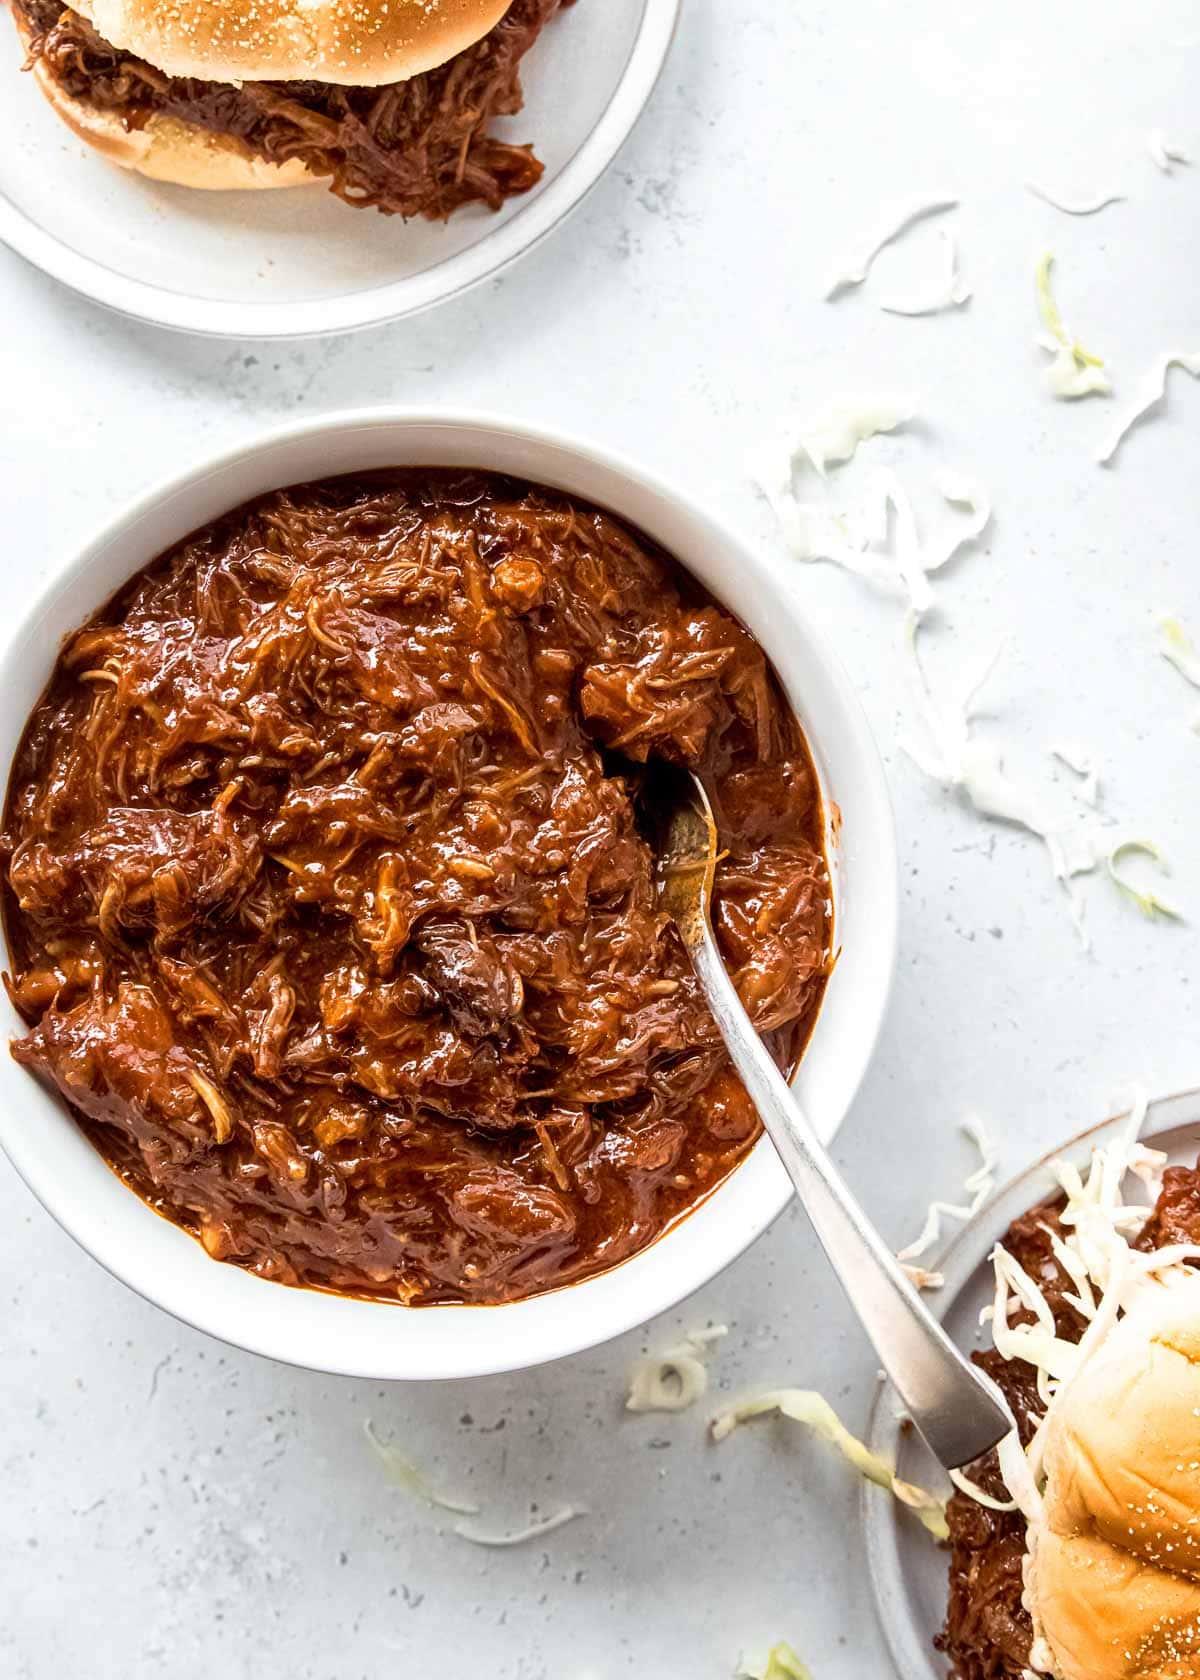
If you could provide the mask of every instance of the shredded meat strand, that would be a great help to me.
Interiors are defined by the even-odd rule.
[[[934,1646],[951,1661],[950,1680],[1020,1680],[1028,1670],[1033,1628],[1022,1604],[1025,1525],[1019,1514],[992,1511],[958,1491],[948,1505],[950,1560],[947,1618]],[[1074,1288],[1054,1257],[1048,1231],[1062,1234],[1058,1219],[1064,1203],[1060,1198],[1033,1209],[1014,1222],[1003,1239],[1007,1248],[1042,1288],[1061,1337],[1078,1341],[1086,1323],[1065,1297]],[[1138,1242],[1139,1248],[1154,1249],[1178,1242],[1200,1242],[1200,1168],[1168,1168],[1156,1207]],[[1037,1390],[1034,1368],[991,1351],[973,1358],[1005,1392],[1026,1446],[1044,1409]],[[971,1467],[968,1474],[991,1496],[1002,1499],[1007,1496],[994,1451]]]
[[[665,558],[611,517],[544,491],[480,475],[422,473],[329,483],[276,493],[196,534],[149,568],[66,644],[50,689],[30,721],[11,781],[4,839],[14,1002],[31,1028],[13,1053],[59,1089],[95,1143],[141,1196],[199,1236],[211,1253],[276,1279],[413,1302],[511,1300],[588,1276],[637,1252],[717,1185],[754,1142],[757,1118],[728,1063],[674,926],[658,910],[647,828],[663,759],[698,769],[712,792],[724,853],[716,883],[717,933],[744,1000],[782,1067],[799,1056],[829,973],[831,925],[821,805],[807,746],[754,641]]]
[[[488,132],[493,121],[522,110],[520,64],[554,14],[572,0],[517,0],[487,36],[438,68],[397,84],[371,88],[344,87],[315,81],[222,83],[170,76],[105,41],[88,21],[56,0],[11,0],[30,38],[30,63],[40,62],[70,97],[119,116],[128,130],[140,129],[157,113],[223,136],[255,157],[277,165],[299,160],[347,203],[402,216],[444,220],[462,206],[476,201],[493,210],[537,184],[544,170],[529,146],[508,144]]]

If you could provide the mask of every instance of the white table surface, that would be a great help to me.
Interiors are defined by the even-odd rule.
[[[1194,990],[1200,920],[1200,739],[1187,728],[1200,700],[1155,653],[1154,612],[1175,610],[1200,634],[1200,388],[1176,374],[1167,414],[1139,430],[1109,473],[1090,459],[1113,405],[1053,403],[1033,347],[1032,262],[1051,244],[1067,323],[1108,357],[1124,399],[1159,349],[1200,349],[1200,168],[1159,174],[1145,140],[1159,126],[1200,154],[1200,26],[1188,1],[982,5],[685,0],[681,33],[652,109],[584,210],[503,280],[426,318],[363,336],[280,348],[190,340],[124,322],[61,292],[0,251],[0,463],[9,528],[0,575],[0,626],[113,506],[183,460],[284,416],[389,400],[493,406],[594,434],[690,484],[774,546],[771,523],[742,472],[743,454],[775,420],[849,388],[912,392],[929,428],[879,451],[919,477],[939,458],[979,474],[996,499],[989,539],[947,574],[926,646],[933,677],[951,682],[1006,636],[982,729],[1009,744],[1012,768],[1037,783],[1053,780],[1046,744],[1075,737],[1101,751],[1113,831],[1153,837],[1171,860],[1185,925],[1147,924],[1102,878],[1085,883],[1094,951],[1083,954],[1037,841],[980,820],[922,778],[894,744],[914,713],[893,605],[844,575],[778,557],[780,587],[799,590],[854,674],[887,760],[901,830],[902,958],[879,1056],[837,1146],[840,1160],[886,1231],[898,1240],[918,1223],[930,1192],[954,1193],[971,1157],[953,1128],[969,1106],[987,1114],[1009,1168],[1102,1114],[1130,1079],[1162,1092],[1200,1081]],[[0,1370],[0,1672],[14,1680],[147,1680],[151,1676],[318,1680],[450,1672],[517,1680],[730,1675],[738,1658],[789,1637],[821,1680],[855,1680],[887,1669],[868,1603],[852,1477],[817,1444],[771,1423],[708,1445],[705,1406],[679,1417],[622,1417],[625,1376],[636,1352],[710,1317],[732,1327],[714,1366],[714,1395],[785,1381],[820,1387],[861,1426],[876,1369],[796,1213],[678,1314],[597,1352],[524,1376],[420,1390],[318,1378],[229,1351],[150,1309],[75,1250],[8,1170],[0,1170],[0,1267],[5,1295]],[[912,322],[881,313],[879,297],[917,282],[937,257],[936,228],[919,229],[858,294],[823,303],[825,278],[871,231],[882,207],[913,192],[961,196],[955,225],[975,299],[964,312]],[[385,1482],[360,1433],[367,1416],[445,1484],[475,1492],[501,1524],[575,1499],[591,1512],[543,1543],[502,1554],[474,1549]],[[1085,221],[1062,216],[1022,190],[1027,177],[1075,195],[1118,185],[1129,200]]]

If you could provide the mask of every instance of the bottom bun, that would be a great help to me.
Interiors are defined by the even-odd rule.
[[[127,130],[116,114],[102,111],[68,95],[43,65],[35,62],[34,71],[39,88],[62,121],[109,162],[162,182],[206,190],[250,190],[286,188],[319,183],[319,178],[297,159],[277,165],[254,157],[232,140],[168,116],[154,114],[141,129]]]

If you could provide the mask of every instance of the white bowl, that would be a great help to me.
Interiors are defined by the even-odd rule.
[[[444,225],[352,210],[319,185],[267,192],[206,192],[161,185],[114,167],[69,133],[20,66],[24,54],[10,21],[0,17],[0,240],[59,282],[122,314],[192,333],[271,339],[340,332],[420,312],[489,278],[552,231],[596,183],[633,127],[654,87],[672,39],[681,0],[595,0],[562,13],[536,42],[523,67],[524,110],[494,125],[496,133],[534,146],[546,169],[538,186],[493,213],[480,206],[464,207]]]
[[[601,448],[536,427],[484,416],[364,410],[285,427],[185,471],[145,496],[112,521],[32,607],[0,656],[0,690],[7,696],[0,738],[0,763],[10,764],[27,717],[47,683],[61,638],[99,608],[130,576],[183,536],[261,492],[330,475],[385,467],[466,466],[491,469],[547,484],[612,510],[652,537],[744,622],[768,653],[806,730],[825,795],[840,955],[796,1083],[799,1093],[826,1139],[837,1130],[869,1061],[886,1006],[895,955],[897,888],[893,821],[883,772],[863,714],[844,673],[755,550],[677,491]],[[145,1206],[109,1169],[57,1100],[7,1056],[0,1056],[0,1142],[27,1183],[64,1229],[113,1274],[184,1321],[246,1349],[321,1371],[391,1379],[463,1377],[531,1366],[602,1342],[675,1305],[738,1256],[777,1216],[791,1196],[790,1183],[765,1140],[699,1208],[647,1249],[614,1270],[564,1290],[503,1307],[403,1307],[284,1287],[208,1258],[198,1242]],[[8,1004],[4,1027],[23,1030]]]

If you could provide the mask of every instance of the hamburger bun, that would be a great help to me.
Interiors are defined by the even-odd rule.
[[[1200,1584],[1138,1561],[1133,1554],[1094,1535],[1061,1536],[1048,1529],[1040,1533],[1034,1554],[1033,1589],[1042,1633],[1053,1655],[1056,1672],[1066,1680],[1194,1680],[1200,1673]]]
[[[446,62],[487,35],[509,8],[511,0],[252,0],[81,0],[75,7],[112,46],[147,61],[168,75],[228,83],[250,80],[314,80],[341,85],[367,87],[404,81]]]
[[[1200,1276],[1167,1287],[1149,1287],[1055,1402],[1045,1427],[1044,1460],[1046,1483],[1043,1523],[1033,1538],[1029,1594],[1064,1680],[1200,1680]]]
[[[200,189],[247,190],[316,184],[318,179],[297,159],[279,166],[256,158],[233,141],[170,117],[155,114],[142,129],[127,130],[116,113],[102,111],[69,96],[40,60],[34,63],[34,77],[51,107],[73,133],[95,149],[108,162],[162,182]]]

